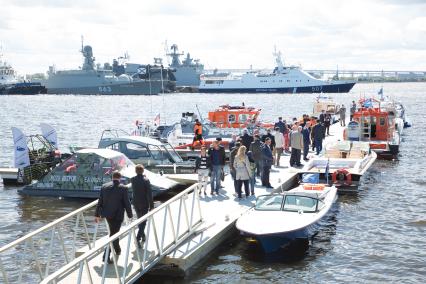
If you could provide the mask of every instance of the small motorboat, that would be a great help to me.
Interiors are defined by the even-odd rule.
[[[310,159],[301,170],[299,174],[299,179],[303,180],[303,176],[307,174],[317,174],[319,180],[315,182],[331,183],[340,189],[356,189],[360,183],[360,179],[371,166],[377,158],[377,154],[371,150],[368,142],[350,141],[336,141],[325,145],[324,153],[320,156],[315,156]]]
[[[319,118],[320,115],[324,110],[326,114],[330,114],[331,116],[331,121],[332,123],[336,123],[340,118],[339,112],[340,110],[340,105],[333,100],[332,97],[328,96],[329,95],[320,94],[316,99],[313,105],[313,111],[312,116],[315,117]]]
[[[109,129],[103,131],[98,147],[99,148],[106,148],[118,151],[124,154],[132,161],[136,164],[143,164],[145,168],[155,173],[166,174],[190,174],[194,173],[195,167],[195,161],[183,161],[182,158],[169,143],[164,143],[158,140],[145,136],[131,136],[127,134],[120,134],[119,130],[113,129]]]
[[[122,176],[122,180],[124,184],[128,184],[131,177],[135,176],[135,165],[122,153],[109,149],[83,149],[76,152],[69,158],[38,180],[18,190],[19,193],[24,195],[51,196],[81,198],[98,198],[100,193],[101,186],[105,183],[111,181],[111,176],[114,171],[119,171]],[[179,185],[174,181],[145,169],[144,173],[150,180],[153,191],[153,196]]]
[[[319,229],[321,220],[329,213],[331,208],[337,197],[337,187],[321,184],[302,184],[292,190],[278,194],[261,195],[257,197],[255,208],[249,211],[237,220],[236,227],[247,240],[260,246],[263,252],[266,254],[278,253],[295,242],[302,240],[309,240]]]

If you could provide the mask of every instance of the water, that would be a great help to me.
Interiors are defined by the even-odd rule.
[[[385,94],[392,95],[403,102],[414,125],[405,131],[399,161],[377,161],[365,177],[357,195],[339,197],[335,212],[325,228],[317,235],[303,260],[282,262],[265,262],[251,258],[243,241],[237,236],[219,247],[217,251],[201,262],[186,279],[169,281],[179,283],[189,282],[202,283],[246,282],[250,283],[269,282],[290,283],[395,282],[412,283],[423,282],[426,278],[426,205],[425,193],[426,187],[426,147],[426,132],[424,108],[426,104],[426,83],[391,83],[383,85]],[[40,133],[39,124],[43,122],[52,124],[58,132],[60,150],[66,153],[68,145],[96,146],[103,129],[111,127],[131,130],[136,119],[152,119],[160,112],[162,121],[173,122],[180,118],[181,112],[196,111],[197,104],[203,116],[216,105],[246,103],[264,109],[260,118],[273,121],[279,116],[290,118],[311,112],[314,95],[298,94],[168,94],[154,97],[135,96],[0,96],[0,166],[13,166],[12,137],[10,126],[20,127],[27,134]],[[44,224],[77,208],[88,201],[74,201],[40,197],[20,197],[16,187],[4,187],[0,183],[0,246],[5,244]],[[349,102],[358,99],[360,95],[376,94],[383,84],[357,84],[350,94],[337,94],[333,96],[337,102],[345,103],[348,109]]]

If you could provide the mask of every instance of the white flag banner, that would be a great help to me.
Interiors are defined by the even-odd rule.
[[[58,149],[57,138],[57,134],[55,130],[51,125],[43,123],[40,124],[40,125],[42,133],[42,136],[47,140],[57,149]]]
[[[17,168],[23,168],[30,165],[29,152],[27,144],[27,138],[21,130],[17,128],[13,127],[12,126],[12,131],[14,143],[14,155],[15,159],[14,162],[14,166]]]

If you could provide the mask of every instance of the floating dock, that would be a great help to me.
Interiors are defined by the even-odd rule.
[[[256,197],[252,196],[238,200],[235,194],[233,181],[230,175],[226,175],[223,186],[218,195],[210,195],[210,187],[207,185],[207,195],[198,194],[198,184],[193,185],[156,208],[141,218],[122,227],[118,233],[111,237],[103,235],[96,235],[97,230],[88,229],[83,221],[88,243],[83,247],[76,248],[72,259],[56,269],[52,267],[49,273],[41,273],[42,283],[116,283],[119,277],[122,283],[132,283],[149,271],[156,274],[180,276],[185,276],[195,264],[199,264],[235,231],[235,223],[239,217],[252,208],[255,204]],[[280,167],[272,166],[270,181],[273,187],[271,190],[261,186],[258,180],[255,190],[255,196],[288,190],[296,185],[299,168],[289,167],[289,154],[283,154],[280,160]],[[104,250],[112,245],[113,240],[119,238],[122,251],[119,257],[113,264],[105,265],[102,261],[102,255]],[[143,220],[148,222],[146,230],[147,239],[142,248],[137,248],[135,238],[138,226]],[[46,226],[42,231],[47,232],[48,228],[52,228],[52,237],[55,233],[54,229],[58,230],[63,227],[60,222],[70,220],[77,214],[83,214],[83,208],[69,214],[67,218],[63,217]],[[18,245],[36,239],[34,232],[0,249],[0,255]],[[325,142],[341,139],[343,128],[334,124],[330,129],[332,135],[327,137]],[[91,214],[96,202],[86,205],[84,215]],[[76,228],[80,226],[77,218]],[[58,246],[52,243],[51,247]],[[90,236],[93,230],[94,236]],[[49,265],[45,264],[48,270]]]

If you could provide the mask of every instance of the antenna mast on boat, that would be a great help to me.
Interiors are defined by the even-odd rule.
[[[281,51],[277,51],[276,45],[275,47],[274,45],[274,50],[273,55],[275,58],[275,59],[277,66],[277,70],[280,74],[284,69],[284,64],[281,58]]]
[[[84,42],[84,38],[82,34],[81,37],[81,53],[83,53],[83,49],[84,45],[83,42]]]
[[[196,103],[196,107],[199,117],[200,117],[200,121],[203,121],[203,119],[200,111],[197,104]]]

